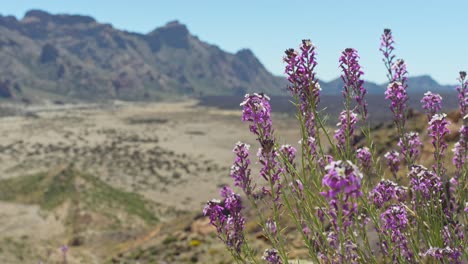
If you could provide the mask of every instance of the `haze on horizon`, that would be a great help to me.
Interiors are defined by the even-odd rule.
[[[19,0],[3,3],[1,15],[13,15],[20,19],[29,9],[40,9],[54,14],[59,13],[88,15],[103,23],[111,23],[115,28],[142,33],[146,33],[175,19],[186,25],[192,34],[229,52],[235,52],[243,48],[250,48],[269,71],[277,75],[282,75],[284,66],[282,59],[284,50],[291,47],[296,48],[302,39],[310,38],[318,48],[318,77],[326,81],[339,77],[338,60],[341,51],[348,47],[356,48],[359,52],[365,73],[364,79],[380,83],[385,82],[385,71],[379,50],[380,36],[384,28],[392,28],[396,42],[396,56],[407,60],[410,76],[429,75],[442,84],[454,84],[460,70],[468,70],[468,50],[465,45],[468,41],[466,14],[468,7],[468,1],[413,1],[407,2],[400,0],[385,2],[379,2],[367,0],[358,2],[330,1],[326,3],[313,3],[309,1],[291,1],[287,3],[279,1],[264,1],[250,2],[243,0],[232,2],[192,1],[151,1],[147,0],[133,1],[131,6],[125,1],[97,1],[86,0],[75,2],[52,0],[30,1]]]

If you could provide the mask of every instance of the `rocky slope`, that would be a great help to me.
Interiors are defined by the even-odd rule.
[[[69,15],[54,15],[38,10],[31,10],[20,20],[10,16],[0,18],[0,96],[10,98],[24,98],[28,100],[39,98],[46,98],[60,100],[69,98],[89,100],[104,99],[155,99],[172,95],[197,96],[215,94],[241,94],[260,89],[271,94],[278,94],[283,86],[283,80],[270,74],[249,49],[243,49],[234,54],[228,53],[213,45],[205,43],[189,32],[186,26],[174,21],[147,34],[138,34],[115,29],[112,25],[99,23],[89,16]]]

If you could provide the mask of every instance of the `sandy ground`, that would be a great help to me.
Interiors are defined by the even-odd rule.
[[[258,148],[255,136],[250,133],[247,124],[241,123],[241,110],[231,111],[198,106],[196,100],[176,103],[131,103],[117,102],[106,105],[79,105],[22,107],[14,111],[23,114],[0,117],[0,178],[20,177],[24,175],[48,171],[71,164],[80,171],[93,174],[116,188],[141,194],[160,205],[160,217],[163,222],[170,222],[180,212],[201,212],[206,201],[218,196],[219,187],[225,184],[233,184],[228,172],[235,156],[231,151],[236,142],[241,141],[252,144],[251,153],[253,161]],[[36,259],[43,259],[49,254],[59,262],[62,254],[56,249],[61,245],[65,228],[60,215],[61,209],[51,215],[41,211],[38,206],[0,202],[0,251],[12,253],[17,256],[32,256]],[[299,136],[296,121],[291,117],[275,115],[274,123],[280,143],[289,143],[297,147]],[[18,259],[3,257],[0,252],[0,261],[4,263],[17,263]],[[93,254],[85,251],[88,263],[98,263]],[[38,254],[28,245],[40,243],[42,249]],[[258,165],[254,164],[254,176]]]
[[[255,143],[255,137],[248,131],[248,127],[240,121],[241,111],[229,111],[197,106],[195,100],[177,103],[162,103],[134,104],[118,102],[112,105],[102,106],[85,105],[72,107],[68,106],[56,107],[36,107],[27,109],[28,115],[4,117],[0,119],[0,177],[5,178],[43,171],[58,166],[71,163],[80,170],[96,175],[114,186],[143,194],[149,198],[175,210],[198,210],[207,199],[217,196],[217,190],[221,184],[230,184],[229,169],[234,157],[231,150],[238,140],[252,144],[251,153],[253,157],[258,147]],[[297,146],[299,136],[297,131],[290,128],[295,126],[295,119],[283,116],[275,116],[275,123],[280,142]]]

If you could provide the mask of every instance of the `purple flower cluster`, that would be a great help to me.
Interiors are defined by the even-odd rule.
[[[280,197],[282,187],[280,181],[280,174],[284,171],[280,168],[278,160],[279,154],[275,148],[273,141],[266,140],[268,141],[261,141],[262,147],[258,151],[257,156],[259,162],[262,166],[260,170],[260,176],[263,178],[273,186],[274,190],[268,190],[267,187],[263,187],[262,189],[264,193],[274,197],[275,202],[278,202]]]
[[[405,121],[405,114],[406,104],[408,100],[408,95],[406,89],[401,82],[396,81],[389,84],[385,93],[385,99],[389,99],[391,102],[390,108],[394,116],[395,123],[404,125]]]
[[[357,115],[353,112],[349,110],[348,111],[344,110],[345,111],[342,111],[339,117],[339,123],[336,125],[340,128],[339,129],[335,131],[335,135],[334,136],[337,141],[337,145],[342,149],[345,149],[346,145],[346,139],[351,140],[353,133],[354,135],[355,126],[358,120]]]
[[[318,103],[320,90],[318,84],[318,79],[316,78],[314,70],[317,64],[315,47],[310,40],[303,40],[299,52],[292,49],[285,50],[286,55],[283,59],[286,63],[285,72],[288,77],[287,78],[290,84],[288,87],[292,94],[299,97],[303,103],[312,99],[316,103]]]
[[[391,172],[395,179],[396,179],[400,164],[401,160],[400,153],[394,150],[387,152],[384,156],[386,160],[388,166]]]
[[[374,189],[369,192],[369,198],[377,208],[382,208],[386,202],[393,200],[395,201],[402,202],[406,199],[407,195],[407,188],[398,185],[394,182],[389,180],[381,180]]]
[[[442,98],[440,94],[433,94],[433,93],[429,91],[424,94],[424,96],[421,101],[423,109],[424,109],[428,118],[428,120],[431,120],[432,116],[438,112],[442,109]]]
[[[420,154],[422,144],[418,133],[416,132],[408,132],[410,133],[405,133],[404,138],[404,139],[400,138],[398,145],[401,149],[402,155],[409,158],[412,162],[416,161],[418,158]],[[405,142],[406,140],[406,144],[405,146]]]
[[[381,219],[383,223],[381,232],[384,234],[389,236],[395,247],[393,250],[393,260],[396,261],[399,255],[405,257],[406,260],[410,260],[413,256],[408,246],[408,241],[405,232],[408,226],[408,216],[407,211],[405,206],[401,204],[397,205],[393,205],[387,209],[384,213],[381,214]]]
[[[468,143],[468,126],[463,125],[460,129],[460,137],[459,141],[455,143],[454,147],[452,150],[454,154],[452,161],[456,168],[457,175],[460,175],[462,168],[465,163],[467,159],[467,155],[468,151],[467,149]]]
[[[365,147],[357,149],[356,154],[358,160],[362,167],[365,171],[369,171],[371,169],[372,163],[372,155],[369,149],[370,148]]]
[[[459,76],[460,85],[455,89],[458,91],[458,95],[460,110],[462,117],[466,116],[468,113],[468,82],[466,78],[467,75],[465,71],[461,71],[460,74],[460,78]]]
[[[298,98],[299,102],[298,101],[301,116],[304,121],[306,132],[305,138],[316,138],[316,111],[321,89],[317,78],[316,78],[314,70],[317,64],[315,47],[310,40],[303,40],[298,52],[293,49],[286,50],[286,55],[283,60],[286,62],[285,72],[289,83],[288,88],[294,97]],[[304,144],[302,146],[305,151],[308,146],[310,152],[314,158],[315,156],[316,145],[315,141],[310,141],[308,145]]]
[[[322,186],[327,187],[327,191],[322,193],[328,200],[332,200],[337,199],[339,194],[344,194],[344,200],[353,197],[358,197],[362,195],[361,188],[361,180],[363,177],[362,173],[359,170],[352,162],[348,161],[343,161],[339,160],[337,161],[333,161],[325,167],[326,174],[324,176],[322,180]]]
[[[394,49],[394,41],[391,30],[389,29],[384,29],[384,32],[381,37],[380,51],[382,52],[384,57],[383,61],[388,71],[387,75],[390,81],[393,77],[391,66],[393,65],[393,61],[395,57],[396,56],[392,54]]]
[[[273,235],[273,236],[276,235],[277,231],[277,227],[276,222],[272,219],[271,218],[267,220],[265,224],[266,230],[267,233]]]
[[[269,102],[269,97],[263,94],[255,94],[250,95],[248,93],[241,104],[243,108],[242,120],[250,122],[250,131],[258,136],[258,140],[261,146],[258,151],[257,154],[259,162],[262,166],[260,170],[260,174],[263,178],[274,186],[275,190],[268,190],[265,186],[262,191],[274,197],[275,202],[278,202],[281,191],[280,176],[282,170],[279,166],[278,158],[279,154],[276,149],[274,140],[271,116],[271,108]]]
[[[392,81],[401,83],[401,84],[406,91],[408,87],[407,80],[407,76],[408,74],[406,64],[404,60],[400,59],[398,59],[392,66],[393,73],[393,77]]]
[[[435,147],[434,156],[436,163],[434,166],[435,171],[439,174],[443,174],[445,171],[442,165],[442,158],[448,146],[443,137],[450,132],[448,128],[449,122],[446,118],[446,114],[435,114],[429,123],[428,131],[429,130],[428,134],[432,139],[432,145]]]
[[[346,232],[347,228],[352,225],[354,217],[357,215],[357,203],[352,201],[355,198],[362,196],[361,187],[361,180],[363,176],[357,167],[349,161],[333,161],[325,167],[326,174],[324,176],[322,180],[322,185],[327,190],[320,193],[327,199],[329,204],[328,213],[331,217],[331,223],[335,230]],[[330,246],[337,248],[331,242]],[[341,220],[337,219],[340,217]]]
[[[464,153],[466,152],[463,145],[464,142],[456,142],[453,149],[452,150],[454,154],[452,161],[456,168],[457,172],[458,175],[460,172],[465,162],[466,156]]]
[[[255,93],[251,95],[245,94],[244,101],[240,104],[243,108],[242,117],[242,121],[247,121],[251,122],[250,129],[251,132],[258,136],[262,136],[266,138],[271,138],[273,133],[271,115],[271,107],[269,102],[270,98],[262,93],[259,94]]]
[[[367,102],[365,101],[365,97],[367,90],[363,87],[364,82],[361,78],[364,73],[361,68],[359,61],[359,56],[356,50],[352,48],[348,48],[343,51],[341,56],[339,60],[342,72],[341,77],[344,83],[344,87],[343,94],[345,99],[353,97],[356,101],[357,105],[356,110],[361,116],[362,120],[365,121],[368,115],[367,108]]]
[[[249,153],[250,145],[240,142],[238,142],[232,151],[236,154],[236,158],[234,163],[231,167],[230,175],[234,180],[234,185],[240,187],[244,192],[248,196],[252,194],[253,188],[251,184],[251,170],[248,166],[252,163],[249,158]]]
[[[425,200],[430,200],[428,199],[434,198],[439,199],[442,189],[442,185],[441,178],[437,175],[423,166],[419,165],[413,165],[408,175],[410,178],[410,186],[413,193],[417,194]]]
[[[222,201],[216,200],[212,200],[208,202],[203,211],[204,215],[209,217],[211,224],[216,227],[219,238],[230,248],[239,254],[241,252],[241,248],[244,241],[244,236],[243,232],[245,225],[245,220],[241,213],[242,207],[240,196],[232,192],[230,188],[226,186],[221,189],[220,194],[223,199]]]
[[[286,159],[289,164],[286,164],[285,168],[286,172],[290,173],[291,172],[289,166],[287,165],[294,167],[294,161],[296,154],[296,150],[293,146],[289,145],[282,145],[279,150],[280,152]]]
[[[463,263],[460,259],[462,255],[462,254],[461,250],[455,249],[453,249],[448,246],[444,248],[432,247],[430,248],[425,252],[420,255],[423,257],[431,257],[439,261],[443,261],[440,263],[445,263],[445,259],[449,261],[448,263]]]
[[[278,252],[276,249],[272,248],[273,249],[266,249],[262,257],[263,261],[264,259],[267,263],[274,264],[282,264],[282,262]]]

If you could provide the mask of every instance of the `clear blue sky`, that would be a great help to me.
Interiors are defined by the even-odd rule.
[[[270,71],[279,75],[283,72],[282,56],[285,49],[291,47],[296,48],[303,38],[310,38],[318,48],[318,69],[319,79],[330,80],[339,76],[338,57],[343,49],[350,47],[358,49],[366,79],[378,82],[385,82],[385,73],[378,48],[380,33],[387,27],[392,29],[397,42],[396,54],[407,61],[410,75],[428,74],[443,84],[455,84],[459,69],[468,70],[468,1],[403,0],[381,1],[375,0],[359,1],[331,0],[327,1],[241,0],[224,1],[214,0],[135,0],[129,1],[109,0],[3,0],[1,14],[14,16],[21,18],[27,10],[35,8],[54,13],[69,13],[91,15],[101,22],[110,23],[117,28],[135,32],[146,33],[175,19],[187,25],[190,31],[204,41],[217,45],[231,53],[243,48],[250,48]]]

